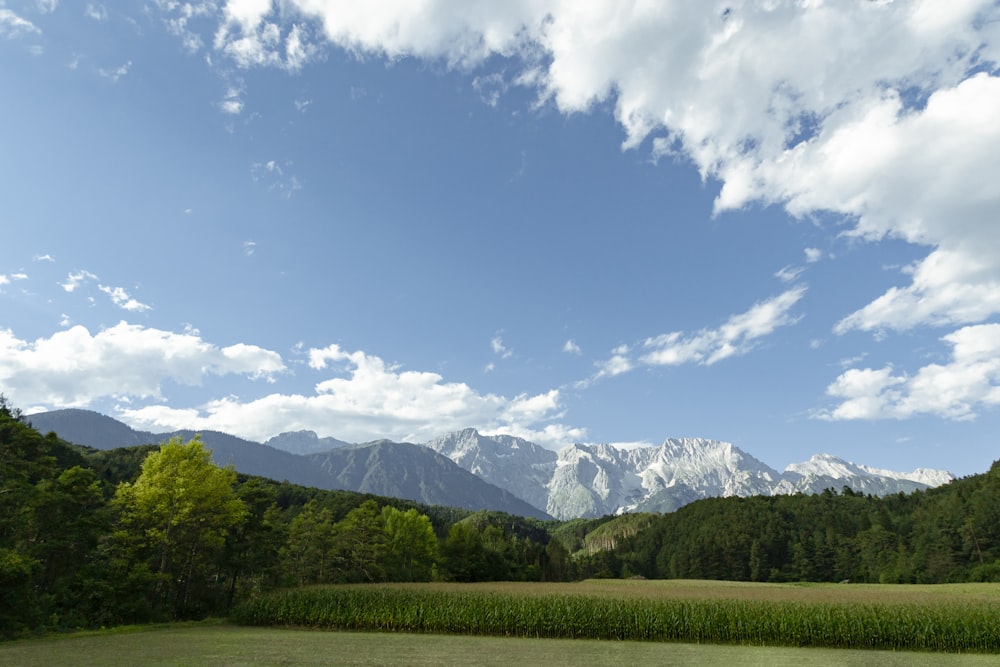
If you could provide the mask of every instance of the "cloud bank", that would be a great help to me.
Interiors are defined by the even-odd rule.
[[[237,374],[257,378],[271,378],[285,370],[285,365],[277,353],[256,346],[242,344],[220,347],[207,343],[195,334],[180,334],[121,322],[94,334],[80,325],[31,342],[18,339],[10,329],[0,329],[0,384],[18,404],[54,407],[84,407],[104,397],[160,398],[163,383],[169,381],[191,386],[200,385],[207,376]]]
[[[137,428],[159,431],[181,429],[220,430],[260,442],[285,430],[308,429],[356,442],[382,438],[422,442],[448,431],[474,426],[488,433],[507,433],[531,438],[543,445],[562,446],[569,439],[583,439],[585,431],[554,423],[562,414],[558,389],[535,395],[521,394],[511,398],[479,393],[464,383],[448,382],[438,373],[402,370],[362,351],[347,351],[336,345],[307,350],[308,370],[325,376],[310,394],[272,392],[254,400],[230,396],[193,408],[169,408],[163,385],[170,383],[197,387],[211,381],[212,376],[240,375],[274,384],[290,371],[279,353],[242,342],[222,347],[205,341],[196,329],[176,333],[122,322],[94,334],[81,325],[32,342],[18,339],[11,330],[0,329],[0,385],[15,403],[37,410],[67,407],[86,407],[104,398],[118,402],[118,416]]]

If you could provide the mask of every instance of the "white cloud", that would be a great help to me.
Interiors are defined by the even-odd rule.
[[[110,297],[115,305],[125,310],[133,312],[143,312],[152,309],[149,305],[141,303],[129,295],[125,289],[121,287],[112,287],[99,284],[98,289]]]
[[[294,193],[303,187],[297,177],[288,170],[293,166],[289,160],[279,163],[276,159],[252,163],[250,167],[251,177],[254,182],[265,184],[268,190],[277,193],[284,199],[290,199]]]
[[[174,409],[163,405],[123,410],[121,416],[137,426],[167,430],[176,428],[217,429],[260,441],[286,430],[306,429],[352,441],[364,441],[383,437],[401,441],[423,442],[443,433],[472,426],[491,432],[503,429],[520,432],[547,432],[551,436],[579,431],[561,425],[544,423],[560,416],[560,393],[556,390],[533,396],[523,394],[510,399],[492,394],[480,394],[464,383],[448,382],[438,373],[402,370],[362,351],[348,351],[335,344],[325,348],[308,350],[308,366],[315,371],[335,370],[339,375],[319,381],[312,395],[274,393],[246,403],[232,397],[213,401],[197,409]]]
[[[237,115],[241,113],[244,106],[243,101],[236,99],[227,99],[219,103],[219,107],[222,112],[232,115]]]
[[[82,326],[77,326],[34,341],[19,340],[9,329],[0,329],[0,384],[17,403],[54,407],[85,406],[100,398],[122,396],[141,398],[160,398],[162,382],[168,380],[185,385],[199,385],[207,375],[237,374],[266,379],[285,370],[281,357],[276,353],[256,346],[240,344],[221,348],[206,342],[196,335],[174,333],[123,322],[94,334]]]
[[[67,292],[73,293],[76,288],[90,280],[98,280],[98,277],[94,274],[85,270],[81,270],[81,271],[69,274],[65,283],[61,283],[61,287]]]
[[[0,36],[4,36],[12,38],[27,34],[41,34],[41,30],[31,22],[19,16],[10,10],[0,6]]]
[[[132,61],[130,60],[120,66],[111,70],[102,68],[98,69],[98,74],[103,77],[109,79],[112,83],[116,83],[123,77],[127,75],[132,66]]]
[[[108,20],[108,13],[106,8],[101,4],[96,4],[88,3],[85,10],[85,16],[94,20],[102,22]]]
[[[759,339],[774,332],[777,328],[796,323],[799,318],[791,314],[791,309],[805,295],[806,287],[798,286],[770,299],[756,304],[744,313],[731,316],[727,322],[717,329],[703,329],[694,333],[674,332],[647,339],[643,345],[648,351],[641,359],[642,363],[650,365],[677,365],[688,363],[711,365],[729,357],[745,354],[753,348]]]
[[[631,351],[629,346],[625,345],[620,345],[612,351],[612,356],[606,360],[597,364],[599,370],[595,378],[608,377],[613,377],[631,371],[635,366],[634,362],[630,359],[629,355]]]
[[[803,267],[785,266],[773,275],[783,282],[789,283],[794,282],[800,277],[804,270]]]
[[[241,113],[244,107],[244,103],[242,100],[243,90],[242,85],[233,85],[228,87],[224,95],[223,101],[219,103],[220,110],[227,114],[233,115],[237,115]]]
[[[577,355],[583,354],[580,346],[576,342],[569,338],[564,344],[562,350],[567,353]]]
[[[222,19],[213,39],[214,48],[226,54],[240,67],[267,66],[279,67],[292,72],[297,71],[321,54],[321,44],[312,36],[310,27],[299,22],[283,27],[279,20],[271,21],[265,19],[272,12],[273,0],[230,0],[224,5]]]
[[[53,256],[49,254],[41,254],[33,256],[33,261],[41,261],[54,262],[55,260]]]
[[[43,13],[51,13],[57,8],[58,4],[58,0],[35,0],[35,4],[38,10]]]
[[[455,67],[474,67],[496,54],[510,58],[501,67],[522,69],[508,80],[537,87],[540,95],[567,113],[586,111],[609,101],[626,135],[624,145],[632,148],[651,136],[654,154],[683,154],[705,176],[723,183],[715,210],[735,209],[753,202],[784,205],[794,216],[832,210],[856,222],[855,232],[867,238],[894,236],[929,247],[931,254],[909,287],[897,288],[843,321],[841,329],[905,328],[922,324],[975,322],[1000,308],[1000,263],[985,250],[995,246],[998,165],[1000,79],[979,70],[995,71],[1000,53],[1000,7],[990,0],[844,3],[784,2],[729,4],[696,1],[665,3],[581,3],[568,0],[448,3],[443,0],[420,2],[330,3],[319,0],[289,0],[278,9],[269,0],[229,0],[215,42],[240,65],[289,66],[281,51],[285,35],[309,22],[323,29],[305,37],[359,53],[444,60]],[[494,102],[498,71],[476,74],[488,104]],[[969,265],[956,289],[948,288],[939,271]],[[810,248],[807,261],[819,259],[818,252]]]
[[[985,324],[964,327],[941,338],[952,347],[951,359],[945,364],[930,364],[919,369],[915,375],[896,373],[892,367],[851,369],[840,375],[827,389],[827,394],[840,402],[836,407],[817,413],[818,418],[830,420],[885,419],[904,419],[919,415],[930,415],[959,420],[973,419],[980,411],[1000,405],[1000,324]]]
[[[15,273],[8,275],[4,274],[0,274],[0,287],[11,284],[12,281],[21,280],[27,280],[29,275],[22,273]]]
[[[257,242],[250,240],[248,240],[243,243],[243,250],[244,254],[248,257],[253,256],[256,250]]]
[[[1000,188],[1000,123],[1000,5],[993,0],[886,2],[796,2],[726,3],[697,0],[639,3],[585,3],[568,0],[512,0],[504,3],[390,0],[377,3],[334,3],[321,0],[227,0],[218,19],[213,43],[239,66],[297,67],[288,47],[293,30],[299,30],[295,49],[331,45],[364,56],[425,58],[476,71],[482,90],[498,70],[510,84],[536,88],[539,98],[567,114],[611,107],[623,130],[626,149],[648,144],[655,156],[672,155],[691,162],[703,177],[722,184],[715,211],[735,210],[755,203],[782,206],[795,217],[834,212],[850,235],[871,242],[891,237],[926,248],[927,255],[901,275],[900,284],[881,295],[871,293],[837,324],[835,332],[904,330],[921,326],[959,327],[984,322],[1000,312]],[[644,363],[712,362],[743,351],[756,339],[749,331],[732,337],[740,323],[718,329],[656,338]],[[607,373],[634,363],[625,357],[607,361]],[[821,250],[806,248],[806,263],[822,259]]]
[[[491,339],[491,345],[492,351],[503,359],[509,358],[513,356],[513,351],[505,346],[501,336],[498,334]]]

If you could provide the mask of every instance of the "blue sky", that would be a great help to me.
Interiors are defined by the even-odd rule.
[[[26,412],[74,406],[95,409],[147,430],[218,429],[258,440],[303,427],[353,442],[387,438],[420,442],[462,427],[519,435],[553,448],[576,442],[651,443],[685,435],[728,440],[778,469],[823,451],[882,469],[944,468],[960,475],[984,471],[1000,455],[995,436],[1000,425],[1000,188],[1000,10],[995,2],[662,2],[394,2],[345,4],[315,0],[92,2],[0,0],[0,175],[4,239],[0,246],[0,390]]]

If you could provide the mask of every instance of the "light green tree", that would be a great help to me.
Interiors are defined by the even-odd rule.
[[[220,579],[223,549],[227,535],[241,526],[247,515],[247,508],[232,490],[237,475],[232,468],[220,468],[213,463],[200,438],[196,436],[186,444],[179,438],[172,439],[148,456],[136,482],[119,484],[115,498],[121,513],[115,537],[128,546],[130,560],[143,559],[155,577],[154,605],[168,605],[174,617],[197,616],[211,611],[226,587]]]

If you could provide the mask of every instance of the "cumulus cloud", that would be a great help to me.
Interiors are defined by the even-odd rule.
[[[798,218],[831,212],[847,234],[872,243],[890,237],[926,248],[927,255],[901,273],[899,284],[882,294],[867,294],[836,324],[836,333],[899,331],[921,326],[961,327],[982,323],[1000,312],[999,208],[1000,145],[1000,6],[993,0],[834,3],[806,2],[727,3],[697,0],[657,3],[583,3],[566,0],[514,0],[502,3],[392,0],[378,3],[333,3],[320,0],[228,0],[215,11],[214,47],[238,66],[302,67],[309,61],[309,48],[337,47],[363,56],[428,58],[476,72],[477,89],[488,104],[509,84],[534,88],[540,101],[568,113],[610,108],[624,132],[623,147],[648,146],[654,157],[670,156],[690,162],[704,177],[722,185],[714,207],[719,212],[757,204],[781,206]],[[745,350],[753,335],[731,337],[719,330],[654,338],[643,363],[710,363]],[[608,374],[635,362],[625,358],[607,362]],[[823,252],[807,247],[806,263],[820,260]]]
[[[598,371],[594,379],[606,377],[612,377],[626,373],[635,368],[635,364],[629,355],[632,349],[627,345],[621,345],[612,350],[612,356],[608,359],[597,363]]]
[[[744,354],[751,350],[760,339],[774,332],[777,328],[796,323],[799,318],[790,312],[804,295],[807,289],[803,286],[798,286],[770,299],[758,303],[745,312],[730,317],[725,324],[715,329],[703,329],[693,333],[675,332],[649,338],[642,345],[647,351],[640,360],[646,365],[678,365],[688,363],[711,365],[727,358]]]
[[[499,71],[478,72],[473,85],[491,105],[510,83],[536,87],[540,98],[571,114],[610,102],[630,148],[650,137],[653,154],[685,156],[707,177],[722,182],[715,210],[735,209],[753,202],[784,205],[794,216],[829,210],[847,217],[856,234],[871,239],[892,236],[929,247],[931,253],[912,273],[912,284],[894,289],[843,320],[838,330],[902,329],[922,324],[973,323],[1000,310],[1000,261],[984,250],[995,246],[998,165],[994,157],[1000,148],[1000,80],[997,76],[1000,6],[989,0],[845,3],[800,2],[728,3],[695,1],[667,3],[582,3],[565,0],[449,3],[444,0],[358,4],[299,0],[228,0],[216,14],[215,47],[241,66],[302,67],[325,43],[360,54],[441,59],[456,67],[473,68],[498,55],[506,58]],[[807,262],[820,258],[817,249],[806,249]]]
[[[66,292],[73,292],[80,286],[91,280],[98,280],[98,277],[94,274],[86,270],[82,270],[76,273],[69,273],[66,282],[59,284]]]
[[[266,66],[279,67],[293,72],[297,71],[321,53],[321,44],[313,37],[311,28],[303,23],[282,24],[278,15],[272,20],[266,19],[272,12],[272,0],[229,0],[223,8],[221,22],[214,36],[213,45],[216,50],[225,54],[241,67]]]
[[[260,441],[286,430],[308,429],[351,441],[363,441],[380,438],[417,442],[424,442],[444,432],[474,426],[488,432],[509,431],[549,434],[540,444],[563,445],[566,440],[554,441],[557,436],[581,431],[556,424],[544,424],[561,416],[559,390],[536,395],[521,394],[512,398],[479,393],[464,383],[447,382],[439,373],[403,370],[363,351],[349,351],[333,343],[328,347],[308,349],[308,367],[316,371],[332,371],[336,375],[316,383],[314,393],[308,395],[274,393],[255,400],[243,401],[232,397],[213,401],[196,409],[175,409],[162,405],[123,410],[122,416],[135,425],[164,430],[180,428],[221,430]]]
[[[17,403],[55,407],[85,406],[103,397],[157,398],[161,396],[161,385],[166,379],[183,385],[198,386],[206,376],[235,374],[267,379],[285,370],[284,362],[277,353],[256,346],[240,344],[224,347],[213,345],[192,334],[180,334],[123,322],[93,334],[84,326],[77,326],[34,341],[20,340],[8,329],[0,329],[0,383]]]
[[[653,153],[683,155],[705,176],[723,183],[715,210],[736,209],[754,201],[782,204],[795,216],[830,210],[854,220],[856,234],[868,237],[895,236],[930,247],[933,253],[911,286],[896,289],[844,321],[842,329],[903,328],[921,323],[979,321],[981,312],[996,312],[1000,268],[984,256],[1000,197],[994,187],[1000,168],[992,157],[1000,147],[997,68],[1000,7],[990,0],[844,3],[800,2],[736,3],[689,1],[668,3],[582,3],[563,0],[452,3],[441,0],[423,2],[331,3],[318,0],[229,0],[211,11],[216,25],[213,45],[239,66],[303,67],[325,43],[360,54],[441,59],[456,67],[473,68],[498,55],[506,59],[499,71],[481,71],[472,82],[490,104],[508,84],[535,86],[540,97],[570,114],[610,102],[630,148],[651,137]],[[964,289],[947,291],[939,275],[942,264],[962,266],[968,258],[981,270],[964,274]],[[191,3],[161,3],[160,8],[174,16]],[[968,308],[985,291],[990,306]],[[923,312],[912,314],[911,304],[924,303]]]
[[[952,347],[951,359],[945,364],[930,364],[919,369],[915,374],[897,373],[892,367],[851,369],[840,375],[827,389],[827,394],[840,402],[834,408],[819,412],[816,417],[827,420],[902,419],[920,415],[930,415],[959,420],[973,419],[980,412],[1000,404],[1000,324],[983,324],[964,327],[941,338]]]

